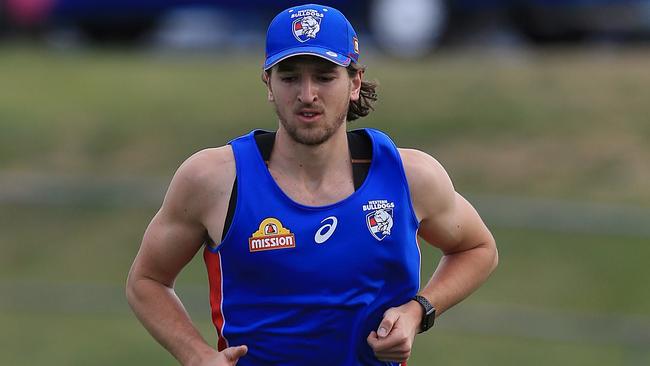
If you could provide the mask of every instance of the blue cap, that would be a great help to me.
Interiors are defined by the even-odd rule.
[[[350,23],[341,12],[331,7],[314,4],[307,4],[286,9],[277,15],[271,22],[267,32],[266,45],[266,58],[263,70],[268,70],[280,61],[293,56],[302,55],[312,55],[324,58],[336,64],[346,67],[352,62],[358,62],[359,52],[358,39],[355,31]]]

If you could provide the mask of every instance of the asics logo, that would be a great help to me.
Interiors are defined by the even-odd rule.
[[[321,223],[326,223],[320,227],[315,234],[314,240],[317,244],[321,244],[328,240],[332,235],[336,229],[338,220],[335,216],[330,216],[321,221]]]

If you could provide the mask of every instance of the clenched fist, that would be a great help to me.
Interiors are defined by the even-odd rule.
[[[192,366],[233,366],[237,364],[238,360],[246,354],[248,350],[246,345],[242,345],[244,346],[229,347],[222,351],[210,356],[203,359],[195,364],[192,364]]]
[[[376,357],[381,361],[396,362],[405,362],[410,357],[413,343],[421,322],[423,310],[421,306],[415,301],[411,301],[399,307],[391,308],[386,311],[377,331],[372,331],[367,338],[367,342],[373,350]]]

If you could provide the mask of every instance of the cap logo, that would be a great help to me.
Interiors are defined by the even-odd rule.
[[[292,30],[293,34],[297,40],[303,43],[309,40],[309,39],[315,39],[320,29],[321,20],[325,15],[315,10],[301,10],[291,15],[291,18],[295,20],[292,23]]]

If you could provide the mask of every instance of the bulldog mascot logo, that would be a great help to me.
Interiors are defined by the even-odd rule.
[[[292,23],[292,31],[297,40],[304,42],[315,38],[320,30],[321,21],[324,16],[325,15],[315,10],[302,10],[290,16],[295,19]]]
[[[391,230],[393,226],[393,209],[395,206],[393,202],[389,202],[386,200],[377,200],[373,201],[369,201],[368,204],[363,205],[363,211],[370,211],[366,216],[366,224],[372,236],[376,239],[380,241],[391,234]]]

